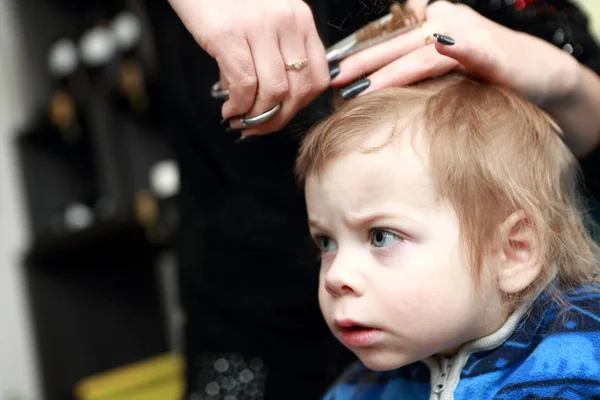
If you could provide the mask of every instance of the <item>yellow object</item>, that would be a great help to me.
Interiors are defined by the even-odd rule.
[[[183,371],[184,361],[180,354],[167,354],[133,364],[125,366],[93,376],[84,379],[75,386],[75,395],[78,400],[179,400],[183,394]]]
[[[600,40],[600,0],[577,0],[574,2],[581,7],[587,15],[590,21],[589,27],[591,31],[595,34],[596,40]]]

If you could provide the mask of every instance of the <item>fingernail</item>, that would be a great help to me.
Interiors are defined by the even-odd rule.
[[[453,45],[456,43],[454,39],[450,37],[441,34],[435,33],[434,32],[433,36],[436,37],[438,42],[445,45]]]
[[[232,133],[241,132],[239,131],[241,130],[237,129],[231,127],[227,127],[226,129],[225,127],[225,132],[228,133]]]
[[[238,138],[233,142],[237,144],[244,142],[243,143],[253,142],[261,137],[260,135],[244,135],[244,133],[241,133],[239,138]]]
[[[220,122],[221,125],[226,125],[230,122],[231,118],[223,118]]]
[[[344,100],[348,100],[354,97],[369,87],[371,83],[371,81],[367,79],[362,79],[355,82],[345,87],[340,90],[340,95]]]
[[[332,80],[337,76],[338,76],[341,71],[340,65],[338,63],[334,63],[329,66],[330,77]]]
[[[247,137],[242,134],[240,134],[240,137],[235,140],[234,143],[239,144],[237,143],[243,142],[246,138]]]

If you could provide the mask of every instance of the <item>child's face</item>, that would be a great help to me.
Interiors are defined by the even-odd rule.
[[[413,150],[408,133],[396,142],[376,152],[367,154],[353,153],[336,160],[324,170],[320,177],[310,176],[306,183],[306,196],[311,232],[322,251],[319,292],[319,300],[324,317],[335,336],[356,354],[372,370],[391,370],[440,352],[451,352],[465,342],[488,334],[501,327],[501,297],[491,274],[483,274],[480,288],[485,296],[476,296],[472,273],[461,255],[459,223],[451,206],[437,197],[433,182],[428,173],[426,157],[421,157]],[[373,135],[373,145],[378,145],[389,132]],[[359,330],[354,323],[366,328]]]

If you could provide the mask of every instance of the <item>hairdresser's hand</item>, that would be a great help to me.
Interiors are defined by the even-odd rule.
[[[281,103],[282,108],[273,118],[260,125],[244,131],[244,135],[266,134],[279,130],[287,124],[299,110],[306,106],[330,85],[329,71],[324,48],[317,31],[311,9],[303,0],[169,0],[172,6],[201,47],[216,60],[221,72],[221,84],[230,91],[230,97],[222,107],[222,118],[232,118],[231,123],[232,128],[240,128],[238,116],[244,114],[247,118],[259,115]],[[308,58],[308,65],[299,70],[286,70],[285,63]]]
[[[456,69],[485,80],[511,87],[543,107],[563,100],[572,94],[578,84],[579,64],[571,55],[536,37],[508,29],[482,16],[467,6],[439,1],[427,7],[427,24],[423,30],[418,29],[352,56],[341,62],[341,73],[333,80],[332,85],[339,87],[350,85],[366,73],[370,84],[360,95],[384,87],[407,85],[428,78],[442,75]],[[426,0],[409,0],[408,5],[414,9],[422,9]],[[433,34],[441,34],[451,38],[442,43],[437,41]],[[426,46],[425,37],[429,33],[432,43]],[[368,82],[361,82],[362,87],[368,86]]]

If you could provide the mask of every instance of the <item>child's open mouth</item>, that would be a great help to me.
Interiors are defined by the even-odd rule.
[[[341,335],[342,340],[345,345],[353,347],[365,347],[373,345],[381,336],[383,332],[379,329],[349,320],[336,320],[335,324]]]

